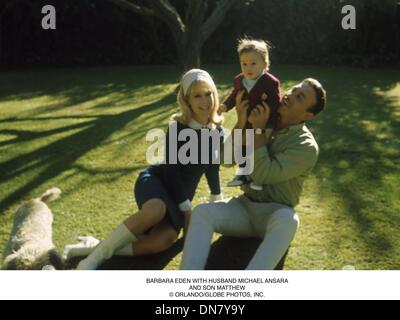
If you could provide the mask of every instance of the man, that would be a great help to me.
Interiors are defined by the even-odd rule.
[[[213,233],[217,232],[224,235],[244,238],[258,236],[263,240],[247,268],[249,270],[270,270],[274,269],[287,250],[296,233],[299,223],[299,218],[293,208],[299,203],[300,196],[305,179],[310,173],[317,161],[319,149],[313,136],[304,123],[311,120],[324,109],[326,102],[326,92],[318,81],[314,79],[306,79],[287,92],[283,97],[278,110],[279,118],[278,127],[274,132],[270,129],[265,130],[270,114],[270,109],[266,104],[259,106],[247,117],[248,101],[242,101],[243,92],[238,95],[236,108],[238,119],[235,129],[243,130],[247,120],[251,123],[255,131],[254,142],[254,170],[250,177],[252,181],[259,185],[263,185],[263,191],[252,190],[248,185],[243,186],[244,195],[229,200],[216,203],[202,204],[194,209],[186,239],[181,267],[182,270],[199,270],[204,269],[208,258]]]

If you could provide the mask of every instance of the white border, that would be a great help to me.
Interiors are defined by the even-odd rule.
[[[271,272],[223,271],[190,272],[174,271],[101,271],[89,272],[85,271],[47,272],[40,271],[18,272],[0,271],[0,300],[26,299],[53,300],[65,299],[82,300],[88,299],[93,300],[236,300],[332,300],[364,299],[369,300],[392,300],[400,298],[400,272],[394,271],[275,271]],[[190,285],[186,282],[200,278],[204,281],[208,279],[247,279],[252,282],[256,279],[278,279],[276,283],[253,283],[245,284],[245,292],[254,293],[263,293],[263,298],[236,297],[214,298],[207,296],[200,298],[177,298],[174,293],[183,294],[196,291],[189,290]],[[185,283],[147,283],[148,279],[160,279]],[[239,291],[235,290],[225,290],[225,294]],[[286,279],[288,283],[279,283],[280,279]]]

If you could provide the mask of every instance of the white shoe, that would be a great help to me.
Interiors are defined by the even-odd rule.
[[[257,191],[263,191],[263,186],[258,185],[253,182],[250,183],[250,188]]]
[[[77,238],[81,241],[75,244],[66,245],[63,254],[63,258],[67,261],[73,258],[78,257],[82,257],[90,255],[98,244],[100,243],[100,240],[90,236],[86,236],[88,237],[79,237]]]
[[[213,203],[224,200],[224,197],[222,193],[218,195],[215,195],[211,194],[209,199],[209,203]]]
[[[234,179],[227,184],[228,187],[238,187],[244,185],[246,183],[245,176],[237,175]]]
[[[123,224],[120,224],[108,238],[100,243],[87,258],[80,262],[76,270],[96,270],[98,266],[106,260],[111,258],[115,252],[124,247],[125,245],[130,244],[137,240],[134,234]]]
[[[96,270],[100,264],[107,260],[111,257],[113,252],[111,247],[104,244],[103,245],[104,242],[99,245],[88,257],[80,262],[77,267],[77,270]]]

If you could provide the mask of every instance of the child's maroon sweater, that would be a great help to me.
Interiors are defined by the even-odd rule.
[[[271,110],[271,114],[270,119],[268,123],[269,126],[276,126],[277,118],[277,110],[280,104],[280,81],[270,73],[265,72],[260,78],[252,89],[249,94],[243,85],[243,81],[244,77],[242,73],[236,76],[234,80],[234,88],[232,92],[229,97],[225,100],[223,104],[227,106],[228,111],[234,108],[236,104],[236,97],[240,90],[244,89],[245,93],[242,100],[249,100],[249,105],[248,114],[258,105],[262,105],[262,97],[264,93],[268,96],[265,102],[270,106]]]

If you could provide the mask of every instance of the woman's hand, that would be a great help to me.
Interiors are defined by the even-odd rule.
[[[244,128],[247,121],[247,110],[249,106],[248,101],[249,100],[242,100],[245,92],[245,90],[242,90],[237,94],[236,99],[236,109],[238,121],[238,127],[243,129]]]
[[[254,129],[265,129],[269,120],[270,116],[270,108],[267,104],[266,102],[262,102],[262,105],[258,105],[257,107],[253,109],[249,116],[248,120],[252,125]]]

